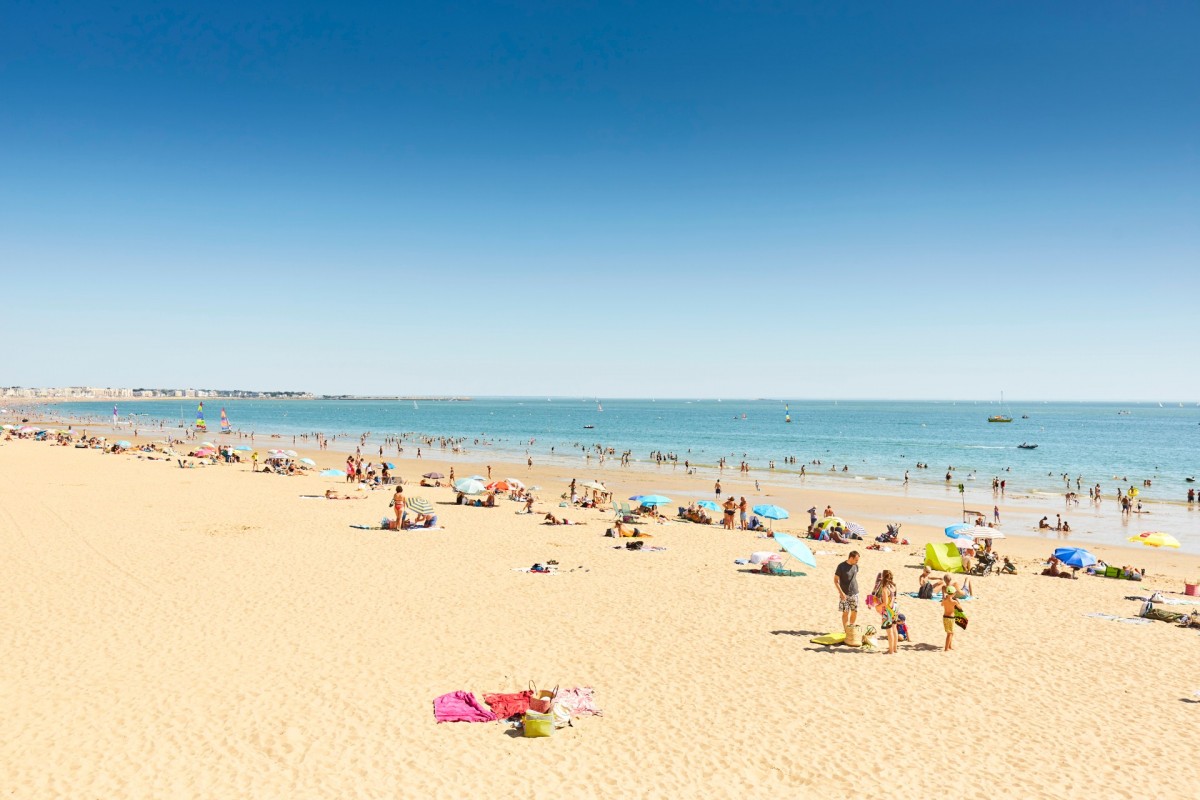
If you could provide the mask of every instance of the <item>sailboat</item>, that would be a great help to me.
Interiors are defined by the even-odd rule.
[[[230,434],[232,429],[224,407],[221,409],[220,424],[220,429],[223,434]]]
[[[785,404],[785,423],[791,423],[792,421],[790,416],[788,404]]]
[[[413,406],[414,410],[418,410],[417,400],[416,402],[415,398],[412,402],[413,402]]]
[[[1011,415],[1007,413],[1003,413],[988,417],[988,423],[1010,423],[1014,420]],[[1001,404],[1004,405],[1003,395],[1003,391],[1001,394]]]
[[[198,406],[197,415],[195,423],[195,429],[199,431],[207,431],[207,426],[204,418],[203,407],[203,402],[200,402]]]
[[[602,404],[598,401],[597,400],[598,412],[603,412],[603,408]]]

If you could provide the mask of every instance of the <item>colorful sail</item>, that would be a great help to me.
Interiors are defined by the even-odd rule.
[[[221,411],[220,422],[220,428],[223,433],[229,433],[231,430],[231,425],[226,414],[226,410],[222,407]]]
[[[790,417],[789,408],[788,404],[785,404],[785,423],[789,423],[792,421]]]
[[[201,401],[198,406],[197,415],[195,426],[196,430],[207,430],[206,422],[205,422],[203,410],[203,404]]]
[[[116,404],[114,404],[113,411],[113,424],[115,428],[118,424],[118,409]]]

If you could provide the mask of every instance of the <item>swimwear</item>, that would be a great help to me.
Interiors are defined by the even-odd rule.
[[[840,600],[838,608],[840,612],[857,612],[858,608],[858,595],[848,595],[844,600]]]
[[[943,620],[944,628],[946,633],[954,633],[954,616],[943,616]]]

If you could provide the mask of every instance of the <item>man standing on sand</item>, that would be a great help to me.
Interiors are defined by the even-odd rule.
[[[860,554],[856,551],[851,551],[846,560],[840,563],[835,570],[834,582],[839,595],[839,609],[842,614],[843,628],[856,622],[858,606],[858,586],[857,582],[858,564]]]
[[[722,491],[721,490],[721,485],[718,479],[715,484],[715,494],[718,499],[721,495]]]

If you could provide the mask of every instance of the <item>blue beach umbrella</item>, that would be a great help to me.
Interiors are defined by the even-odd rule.
[[[949,526],[945,528],[945,535],[950,539],[965,535],[969,536],[971,531],[978,526],[965,523],[960,523]]]
[[[124,448],[128,448],[132,446],[128,440],[118,440],[114,445]]]
[[[781,520],[789,518],[789,513],[787,510],[775,505],[764,504],[754,506],[752,510],[754,514],[773,520]]]
[[[395,464],[391,462],[384,462],[383,466],[390,470],[396,469],[395,468]]]
[[[1056,559],[1069,566],[1082,568],[1096,564],[1097,560],[1090,552],[1081,548],[1065,547],[1056,549],[1053,554]]]
[[[774,537],[775,541],[787,553],[803,563],[814,568],[817,566],[814,555],[808,546],[794,536],[784,533],[777,533]]]
[[[696,502],[696,505],[707,510],[716,511],[720,510],[720,507],[715,502],[708,500],[700,500]]]
[[[320,475],[324,477],[330,477],[345,478],[346,474],[344,471],[335,469],[325,469],[320,472]]]
[[[253,449],[252,447],[245,445],[241,445],[234,448],[234,450],[244,452],[252,451]]]
[[[305,458],[299,459],[301,463],[311,466],[315,466],[316,462],[310,458]]]
[[[631,501],[635,501],[639,502],[643,499],[644,495],[635,495],[628,498]]]
[[[640,496],[640,501],[643,506],[655,506],[666,505],[672,502],[671,499],[660,495],[650,495],[646,496]]]

